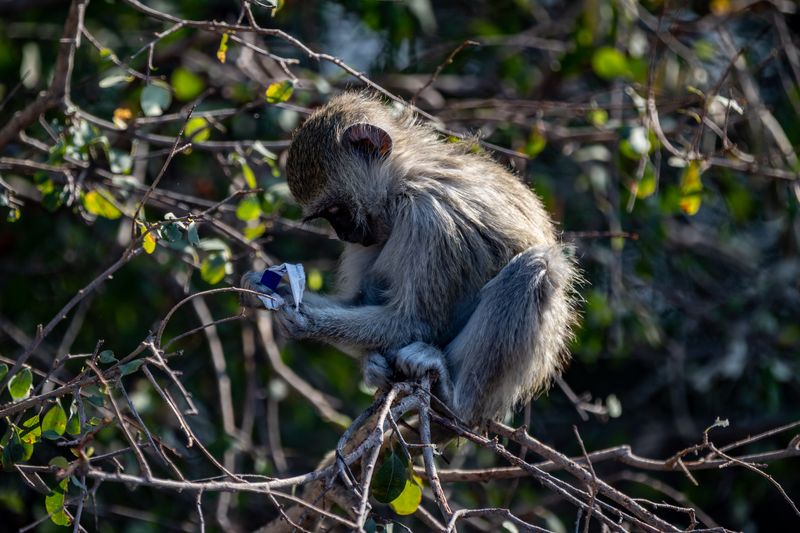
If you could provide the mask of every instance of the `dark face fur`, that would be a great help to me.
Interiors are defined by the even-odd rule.
[[[376,233],[373,229],[373,224],[368,223],[363,225],[357,224],[355,214],[351,208],[340,202],[336,202],[318,212],[307,217],[303,220],[309,221],[318,218],[323,218],[332,226],[340,240],[347,242],[360,244],[364,246],[369,246],[376,243]]]

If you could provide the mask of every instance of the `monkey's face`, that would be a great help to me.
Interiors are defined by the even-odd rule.
[[[378,179],[392,154],[393,142],[388,132],[379,126],[367,121],[373,119],[385,127],[391,124],[380,104],[356,94],[341,96],[319,109],[296,131],[288,153],[286,168],[287,182],[292,193],[307,215],[305,220],[322,218],[328,221],[341,241],[365,245],[382,244],[388,237],[390,224],[385,207],[386,188],[384,180]]]
[[[364,246],[370,246],[377,242],[376,238],[377,234],[368,216],[363,220],[359,220],[358,214],[350,207],[343,202],[335,202],[311,215],[305,217],[305,221],[321,218],[326,220],[332,227],[340,240],[347,242],[360,244]]]

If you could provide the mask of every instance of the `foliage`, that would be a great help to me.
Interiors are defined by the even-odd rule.
[[[1,504],[5,528],[19,529],[41,519],[46,531],[78,521],[84,527],[127,530],[198,529],[196,491],[168,492],[90,477],[86,466],[144,475],[129,438],[136,441],[157,478],[222,479],[217,465],[264,480],[312,471],[344,430],[371,402],[371,392],[360,386],[359,362],[329,347],[286,341],[241,315],[234,287],[243,272],[272,261],[305,263],[310,289],[329,292],[340,246],[325,225],[304,225],[282,177],[282,159],[292,131],[312,108],[340,90],[367,85],[410,102],[436,119],[443,135],[508,163],[541,196],[573,245],[587,282],[581,289],[583,317],[565,380],[577,399],[555,387],[512,420],[567,455],[583,455],[571,426],[576,425],[588,452],[627,442],[637,454],[661,459],[710,437],[728,443],[800,419],[800,161],[800,67],[797,63],[798,17],[785,3],[693,2],[680,7],[664,2],[502,0],[498,2],[409,1],[193,2],[182,0],[143,3],[178,19],[151,15],[137,1],[89,2],[66,89],[63,30],[76,14],[68,4],[33,1],[0,4],[0,390]],[[700,508],[698,516],[737,530],[775,531],[800,520],[773,484],[754,472],[734,467],[693,472],[632,472],[616,463],[597,466],[597,474],[630,496]],[[450,498],[465,508],[504,508],[517,519],[556,531],[572,530],[576,508],[530,478],[449,484]],[[414,512],[428,489],[393,437],[372,478],[373,526],[395,521],[423,530]],[[266,494],[203,492],[199,498],[205,527],[215,530],[254,529],[278,515]],[[491,450],[463,440],[445,452],[445,469],[505,466]],[[770,462],[767,471],[794,502],[800,498],[797,458]],[[789,434],[781,433],[745,449],[750,454],[786,447]],[[492,515],[479,518],[510,530],[516,522]],[[514,440],[503,439],[510,450],[535,463]],[[676,523],[687,524],[687,514],[664,512]],[[264,31],[230,30],[256,22]]]

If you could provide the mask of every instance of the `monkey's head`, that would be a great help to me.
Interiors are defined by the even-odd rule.
[[[335,97],[327,104],[314,112],[295,133],[288,155],[286,167],[288,185],[293,195],[304,210],[305,220],[323,218],[329,222],[341,240],[366,246],[385,243],[391,229],[387,206],[393,173],[391,167],[394,143],[391,133],[397,126],[389,110],[379,100],[363,93],[345,93]]]

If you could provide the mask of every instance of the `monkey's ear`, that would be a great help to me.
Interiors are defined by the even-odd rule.
[[[359,123],[351,126],[346,129],[343,135],[343,144],[353,147],[356,151],[369,158],[377,158],[386,156],[390,154],[392,149],[392,140],[389,134],[378,126],[366,123]]]

